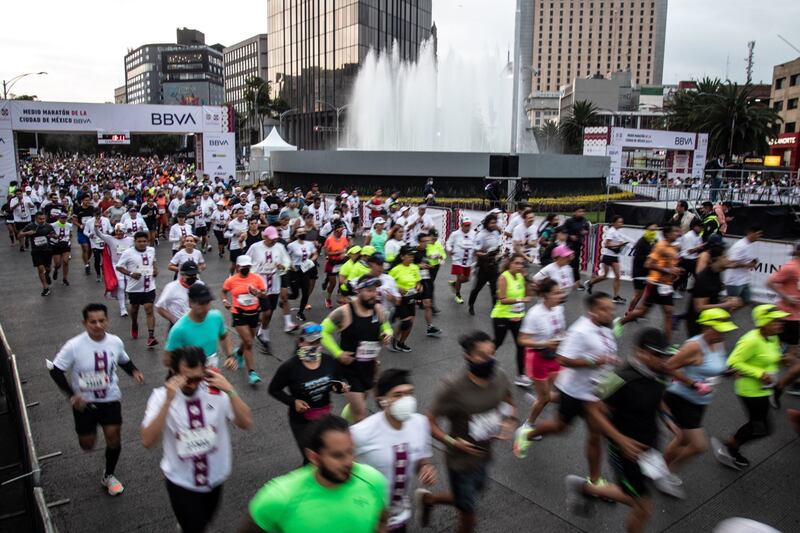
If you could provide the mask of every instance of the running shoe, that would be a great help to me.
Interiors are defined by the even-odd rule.
[[[794,396],[800,396],[800,385],[796,383],[790,386],[783,391],[784,392],[789,395]]]
[[[532,442],[529,438],[530,434],[534,429],[526,423],[516,429],[513,445],[512,443],[512,450],[515,457],[522,459],[526,457],[528,449]]]
[[[348,421],[352,425],[353,421],[350,404],[348,402],[344,407],[341,412],[341,417]]]
[[[127,311],[125,310],[121,310],[120,313],[120,317],[127,317],[128,315]]]
[[[618,317],[614,319],[612,325],[613,332],[615,337],[618,338],[622,337],[624,325],[621,323],[621,319],[622,318]]]
[[[463,298],[459,295],[456,295],[454,299],[456,303],[460,305],[464,303],[464,302]]]
[[[70,284],[68,280],[63,280],[62,283],[65,286],[70,286]]]
[[[245,362],[241,349],[237,349],[234,355],[237,364],[237,368],[244,368]]]
[[[96,282],[99,283],[102,281],[100,276],[97,276],[96,278]]]
[[[589,294],[593,293],[592,292],[592,285],[591,280],[586,280],[588,281],[583,282],[582,286],[585,291]]]
[[[585,285],[581,284],[575,289],[578,291],[586,291]]]
[[[157,345],[158,343],[157,339],[155,337],[151,336],[149,336],[146,342],[147,347],[153,347]]]
[[[426,332],[427,337],[440,337],[442,333],[442,331],[438,328],[432,325],[428,325]]]
[[[585,479],[576,475],[567,475],[565,478],[566,495],[565,500],[567,507],[572,513],[583,516],[587,515],[589,511],[589,500],[586,496],[584,490],[586,483]]]
[[[412,351],[411,347],[410,347],[404,343],[398,343],[397,347],[403,352],[406,353],[408,353]]]
[[[289,324],[284,326],[284,332],[289,333],[293,332],[299,328],[299,325],[295,323],[291,322]]]
[[[88,264],[84,266],[85,275],[90,275],[91,272],[90,267]]]
[[[393,352],[402,352],[396,340],[393,340],[389,346],[388,347],[389,350]]]
[[[330,309],[333,307],[332,302],[330,299],[325,299],[325,305],[326,309]]]
[[[672,473],[671,473],[666,476],[654,480],[655,486],[663,493],[678,499],[686,499],[686,494],[683,488],[683,482],[679,477]]]
[[[623,305],[627,303],[627,299],[620,296],[616,296],[611,300],[616,304]]]
[[[603,487],[609,484],[605,479],[601,477],[595,482],[591,481],[590,477],[588,475],[584,480],[585,483],[597,487]],[[602,496],[596,496],[601,500],[607,503],[616,503],[616,501]]]
[[[420,526],[424,528],[428,527],[430,523],[431,512],[433,508],[432,504],[426,502],[426,496],[431,494],[431,491],[421,488],[417,488],[414,493],[414,499],[417,516]]]
[[[41,296],[45,297],[51,294],[50,288],[44,288],[41,293]]]
[[[674,292],[673,295],[673,299],[676,300],[682,300],[683,298],[683,296],[678,292]]]
[[[298,312],[296,315],[298,321],[302,322],[306,322],[306,317],[303,311],[298,311]]]
[[[773,394],[769,397],[769,401],[771,406],[776,409],[780,409],[781,405],[781,397],[784,390],[778,387],[773,388]]]
[[[258,336],[256,337],[265,353],[269,355],[272,355],[271,346],[269,341],[262,338],[262,337]]]
[[[471,316],[473,316],[475,315],[475,311],[473,306],[469,306],[468,311]]]
[[[138,325],[134,323],[131,327],[131,335],[132,339],[138,339]]]
[[[254,370],[250,370],[248,373],[248,381],[251,386],[253,386],[261,382],[261,378],[260,377]]]
[[[741,469],[736,463],[734,458],[727,446],[714,437],[711,438],[712,453],[717,461],[724,465],[737,470]]]
[[[514,382],[516,386],[525,387],[529,387],[534,384],[533,383],[533,382],[528,376],[524,375],[517,375]]]
[[[116,496],[120,494],[124,491],[124,488],[120,481],[113,475],[104,476],[101,481],[102,485],[107,488],[107,491],[110,496]]]
[[[450,280],[449,279],[448,284],[451,289],[451,290],[455,292],[455,286],[456,280]]]
[[[434,315],[438,315],[442,312],[441,311],[439,308],[435,307],[432,308],[432,312]]]
[[[741,468],[745,468],[750,466],[750,461],[746,458],[739,452],[728,449],[729,452],[734,459],[734,463],[737,467]]]

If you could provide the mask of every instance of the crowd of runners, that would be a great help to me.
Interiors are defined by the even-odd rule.
[[[111,497],[125,490],[115,472],[120,453],[121,399],[117,367],[141,384],[145,378],[125,349],[128,340],[107,332],[110,312],[130,320],[130,340],[139,338],[142,310],[148,349],[163,348],[164,376],[148,376],[155,387],[140,420],[143,446],[163,445],[161,465],[172,509],[182,532],[204,532],[214,517],[233,461],[229,423],[245,431],[257,422],[227,376],[243,368],[250,386],[260,386],[259,356],[272,353],[271,335],[293,335],[296,351],[268,378],[269,403],[283,402],[303,467],[267,482],[251,501],[240,532],[403,531],[414,517],[425,527],[437,506],[454,506],[458,512],[458,532],[475,530],[492,454],[512,453],[521,460],[537,454],[535,441],[563,437],[578,417],[587,428],[586,471],[564,479],[565,503],[576,513],[590,513],[597,498],[631,506],[625,528],[643,532],[652,514],[651,486],[677,499],[687,495],[679,474],[708,449],[727,468],[747,469],[746,447],[772,433],[772,412],[800,375],[800,242],[794,246],[794,258],[769,277],[769,287],[779,296],[776,305],[752,303],[749,284],[760,227],[726,249],[724,206],[707,204],[697,217],[680,201],[672,223],[648,226],[637,243],[627,241],[620,216],[604,231],[599,274],[582,280],[578,262],[590,225],[580,207],[565,221],[553,214],[542,220],[524,204],[509,214],[494,209],[478,221],[463,217],[449,236],[439,235],[426,205],[409,205],[379,190],[363,201],[354,189],[324,196],[315,184],[308,190],[236,185],[233,181],[195,175],[192,166],[155,158],[76,158],[27,162],[4,204],[10,245],[30,254],[44,297],[70,289],[70,278],[95,275],[99,287],[85,302],[116,299],[116,304],[88,303],[81,312],[85,332],[65,342],[52,361],[50,375],[71,404],[80,447],[94,449],[98,424],[106,443],[102,483]],[[463,354],[463,368],[442,379],[426,413],[418,413],[413,372],[380,365],[382,351],[457,350]],[[435,316],[445,312],[475,313],[475,302],[485,286],[492,301],[490,331],[475,330],[458,338],[458,346],[442,344]],[[728,387],[731,378],[746,422],[726,435],[707,435],[702,421],[719,387]],[[620,295],[620,255],[633,255],[634,296],[628,301]],[[510,377],[496,364],[495,352],[509,336],[515,347],[515,366]],[[219,285],[202,274],[212,261],[225,262],[230,275]],[[430,344],[410,346],[409,337],[420,314]],[[535,400],[529,412],[514,403],[514,386],[528,390]],[[664,324],[628,326],[643,319],[654,306],[661,308]],[[451,292],[437,294],[435,280],[448,269]],[[582,314],[570,317],[563,305],[568,298],[581,300]],[[742,335],[731,314],[746,314],[753,327]],[[346,407],[339,415],[332,412],[331,394],[343,395]],[[327,308],[319,324],[305,318],[312,306]],[[630,353],[621,353],[617,344],[624,334],[633,337]],[[433,441],[445,450],[446,464],[436,466]],[[155,249],[169,246],[172,258],[162,266]],[[441,476],[449,481],[449,492],[429,491]],[[156,320],[168,324],[166,339],[156,339]],[[614,470],[615,481],[601,477],[604,458]],[[687,341],[673,345],[673,332],[685,326]],[[785,420],[800,426],[800,413],[790,409]],[[613,294],[599,290],[608,279]]]

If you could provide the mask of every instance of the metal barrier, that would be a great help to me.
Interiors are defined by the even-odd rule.
[[[9,345],[1,325],[0,328],[0,374],[8,408],[5,414],[11,417],[17,429],[17,440],[20,453],[20,468],[16,468],[20,473],[2,481],[2,486],[21,482],[25,488],[25,508],[16,512],[6,512],[4,518],[9,519],[25,514],[32,516],[36,530],[48,533],[57,533],[57,529],[53,526],[40,482],[40,465],[33,440],[26,402],[16,358]]]
[[[754,204],[793,205],[800,205],[800,186],[788,187],[748,186],[742,187],[732,184],[727,187],[713,189],[709,187],[681,186],[656,184],[652,185],[608,184],[608,195],[615,190],[632,192],[637,198],[631,200],[648,201],[668,201],[686,200],[691,202],[712,201],[728,201],[742,203],[746,205]]]

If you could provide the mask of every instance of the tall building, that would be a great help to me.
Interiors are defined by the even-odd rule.
[[[224,101],[223,68],[223,47],[219,43],[211,46],[205,45],[204,33],[191,29],[183,28],[177,30],[177,43],[146,44],[129,51],[125,58],[126,102],[136,104],[221,105]]]
[[[531,91],[556,91],[576,78],[587,78],[598,74],[603,76],[616,71],[629,71],[635,85],[659,85],[662,81],[666,22],[668,0],[533,0],[535,4],[533,20],[533,55]]]
[[[255,116],[250,116],[253,103],[245,101],[246,81],[252,77],[268,80],[267,64],[267,34],[259,34],[224,48],[224,73],[225,99],[226,103],[231,104],[244,120],[238,124],[242,129],[239,133],[239,137],[247,142],[253,142],[249,135],[241,136],[247,131],[261,131]]]
[[[773,108],[782,119],[781,129],[779,133],[793,133],[800,132],[798,125],[800,121],[800,57],[792,61],[774,66],[772,83],[771,100]]]
[[[336,2],[329,0],[269,0],[268,5],[269,81],[273,87],[273,93],[287,101],[291,109],[282,120],[284,138],[302,148],[317,149],[331,146],[336,140],[337,112],[340,116],[339,127],[346,119],[346,110],[342,109],[346,102],[360,64],[371,48],[379,51],[388,50],[396,41],[400,58],[412,61],[417,60],[420,44],[431,36],[432,18],[431,14],[432,0],[343,0]]]

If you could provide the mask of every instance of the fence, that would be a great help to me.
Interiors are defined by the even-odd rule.
[[[699,187],[692,186],[688,187],[658,184],[653,185],[609,184],[608,189],[609,195],[615,191],[625,191],[633,193],[638,201],[663,201],[668,202],[682,200],[698,203],[704,201],[729,201],[748,205],[752,204],[795,205],[800,204],[800,186],[788,187],[769,187],[761,186],[739,187],[733,185],[721,188]]]
[[[18,483],[23,488],[22,509],[9,509],[12,500],[8,498],[3,501],[4,514],[0,518],[0,530],[4,530],[4,522],[8,523],[23,516],[28,516],[31,530],[47,533],[58,533],[52,523],[48,509],[40,483],[40,466],[32,436],[25,397],[23,390],[16,358],[9,346],[2,328],[0,326],[0,380],[2,380],[2,391],[5,396],[7,411],[1,415],[9,417],[10,424],[14,429],[19,461],[8,465],[0,465],[0,473],[11,473],[0,484],[5,487],[11,487]]]

